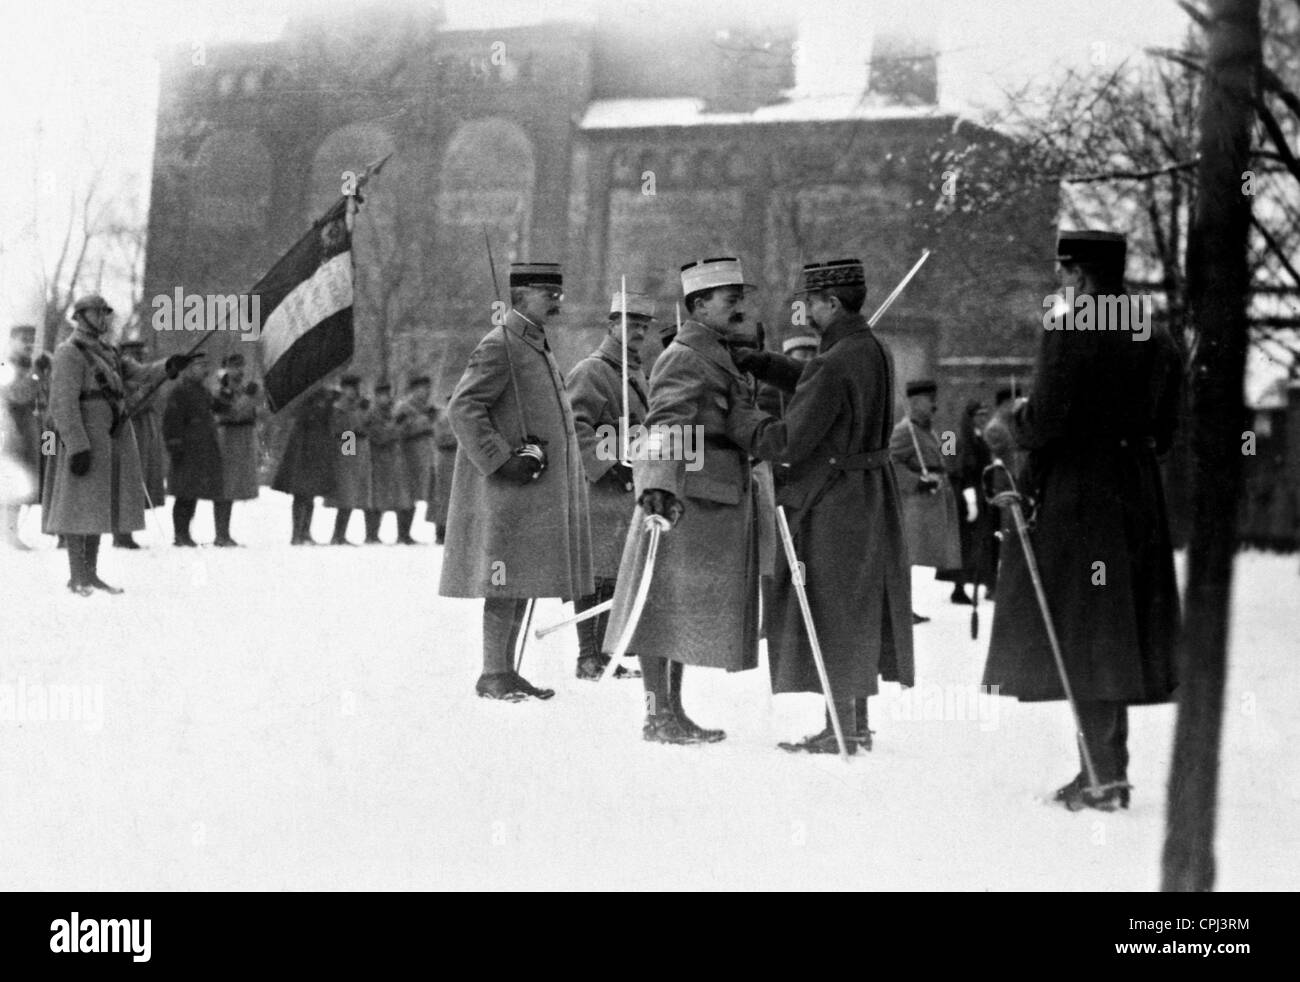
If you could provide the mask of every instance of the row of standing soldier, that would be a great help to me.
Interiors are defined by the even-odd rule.
[[[410,376],[404,396],[395,402],[391,384],[382,381],[373,388],[373,403],[361,395],[362,378],[354,374],[345,374],[334,389],[321,385],[304,396],[294,412],[293,423],[271,487],[293,497],[291,545],[313,545],[311,526],[317,496],[335,511],[332,545],[349,545],[347,531],[353,510],[363,512],[366,544],[378,544],[384,514],[395,512],[398,544],[417,544],[411,534],[417,503],[426,501],[426,520],[435,525],[436,542],[444,540],[455,439],[444,412],[430,400],[432,385],[429,375]]]

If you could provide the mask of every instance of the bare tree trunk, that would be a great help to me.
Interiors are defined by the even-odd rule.
[[[1180,648],[1181,676],[1177,725],[1168,793],[1162,887],[1166,891],[1203,891],[1213,888],[1215,872],[1213,848],[1233,560],[1242,469],[1243,381],[1248,335],[1247,306],[1250,283],[1247,251],[1252,202],[1242,191],[1242,173],[1249,167],[1254,95],[1258,84],[1261,56],[1259,0],[1210,0],[1206,68],[1200,108],[1199,191],[1189,245],[1188,277],[1189,303],[1198,340],[1192,371],[1193,530],[1189,553],[1184,624]]]

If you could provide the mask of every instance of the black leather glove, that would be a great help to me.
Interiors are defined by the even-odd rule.
[[[738,370],[744,373],[752,374],[759,378],[764,378],[771,363],[771,353],[744,345],[737,345],[730,348],[732,359]]]
[[[85,476],[90,470],[92,459],[92,454],[90,450],[82,450],[73,454],[70,461],[70,470],[73,475],[78,477]]]
[[[623,490],[632,490],[634,480],[632,468],[620,462],[615,462],[601,479],[608,481]]]
[[[671,526],[676,524],[684,514],[685,508],[681,501],[672,493],[661,489],[647,489],[641,496],[638,503],[647,514],[661,516],[668,520]]]
[[[174,355],[167,358],[164,364],[166,373],[169,378],[174,379],[191,363],[206,356],[203,352],[184,355]]]
[[[50,370],[52,364],[50,356],[46,353],[42,352],[35,360],[33,364],[36,371],[44,374]]]
[[[541,471],[539,463],[531,457],[523,457],[516,453],[509,457],[494,473],[503,479],[517,484],[524,485],[531,483]]]
[[[937,493],[940,487],[940,483],[939,478],[934,475],[928,475],[918,479],[916,490],[920,493],[932,494]]]

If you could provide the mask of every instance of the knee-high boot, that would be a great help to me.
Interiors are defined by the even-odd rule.
[[[346,535],[352,509],[340,507],[336,511],[333,536],[331,540],[331,544],[336,545],[349,545]]]
[[[82,537],[84,544],[83,548],[85,584],[95,589],[101,590],[112,595],[117,595],[124,592],[123,588],[114,587],[109,585],[99,578],[97,570],[97,564],[101,537],[97,534]]]

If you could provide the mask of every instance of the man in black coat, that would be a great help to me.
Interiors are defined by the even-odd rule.
[[[1175,648],[1179,625],[1179,603],[1157,454],[1171,446],[1182,366],[1171,336],[1136,317],[1123,283],[1126,246],[1123,236],[1107,232],[1062,232],[1058,245],[1059,279],[1067,302],[1063,316],[1045,320],[1032,397],[1019,402],[1010,418],[1014,438],[1028,453],[1018,489],[1036,503],[1030,536],[1079,715],[1081,773],[1056,793],[1055,800],[1070,809],[1128,807],[1127,706],[1171,701],[1175,690]],[[1066,698],[1020,542],[1010,540],[1003,555],[985,683],[1026,702]],[[1086,745],[1103,790],[1091,794],[1082,746]]]
[[[206,359],[200,357],[187,367],[169,396],[163,417],[163,434],[170,459],[168,488],[174,497],[173,511],[174,545],[180,547],[196,547],[189,528],[200,498],[217,502],[223,496],[223,476],[222,461],[213,414],[213,397],[205,383],[208,370]]]
[[[902,526],[902,506],[889,451],[894,402],[892,357],[859,313],[866,297],[865,270],[857,259],[804,266],[803,290],[820,343],[816,356],[806,363],[769,352],[734,352],[737,367],[790,392],[782,419],[759,412],[741,387],[733,387],[733,399],[741,406],[729,416],[728,435],[755,456],[789,466],[778,489],[777,500],[786,512],[836,709],[851,751],[871,748],[866,699],[878,691],[878,678],[914,684],[909,566]],[[774,586],[765,609],[773,692],[823,692],[785,551],[778,548]],[[838,747],[828,712],[826,729],[797,743],[782,743],[780,748],[791,752],[836,753]]]

